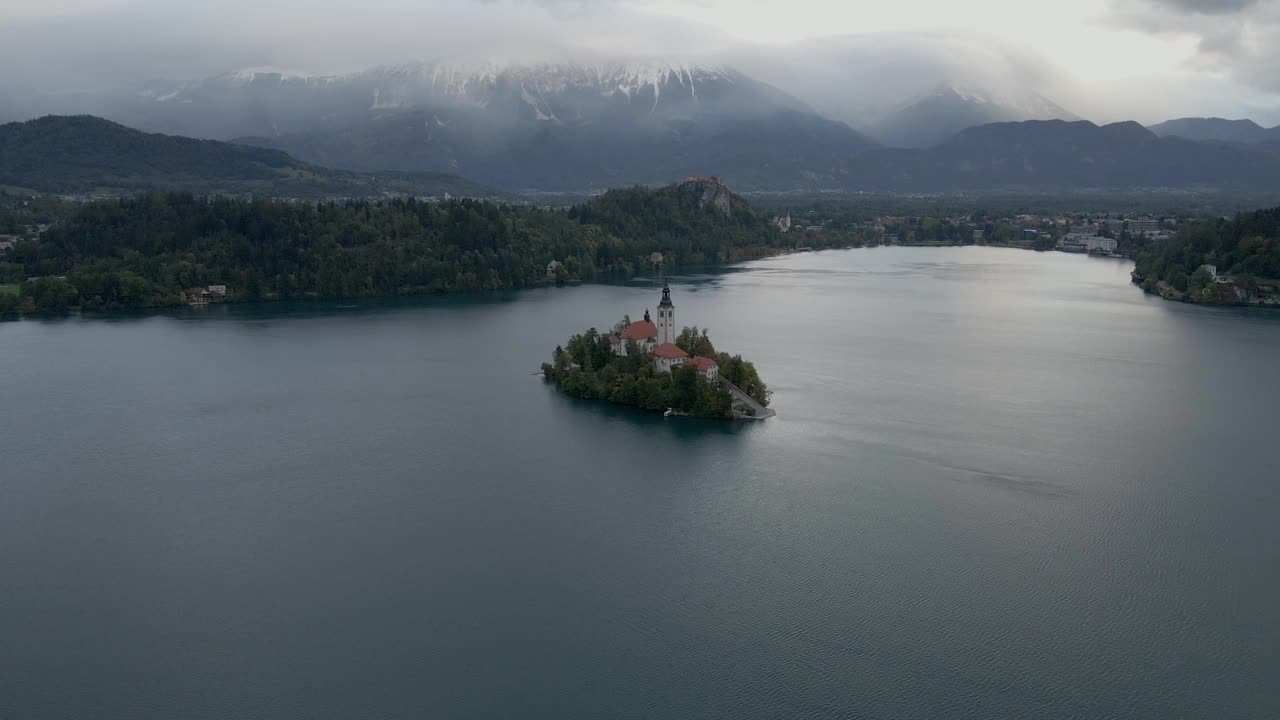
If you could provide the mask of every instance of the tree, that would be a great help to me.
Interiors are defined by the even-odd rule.
[[[696,326],[683,328],[674,343],[683,350],[692,356],[715,357],[716,352],[706,330],[701,330]]]

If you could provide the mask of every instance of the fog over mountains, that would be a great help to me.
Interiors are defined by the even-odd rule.
[[[18,86],[0,87],[0,120],[22,120],[47,114],[100,116],[146,132],[225,141],[286,152],[304,164],[353,172],[445,173],[508,191],[584,192],[631,184],[665,184],[691,173],[721,175],[738,190],[912,192],[1130,187],[1280,188],[1275,131],[1247,122],[1187,118],[1144,128],[1134,122],[1095,126],[1055,100],[1050,92],[1072,93],[1053,70],[1023,54],[948,37],[838,37],[813,43],[711,53],[682,60],[656,56],[613,58],[601,53],[569,53],[556,60],[451,58],[380,65],[350,73],[320,74],[266,68],[237,70],[184,81],[152,80],[110,90],[55,92]]]
[[[283,150],[306,162],[342,169],[451,172],[504,188],[579,191],[633,183],[664,183],[690,172],[725,175],[744,189],[841,188],[848,160],[879,146],[919,147],[938,144],[965,127],[995,121],[1075,117],[1030,89],[949,84],[930,87],[887,111],[869,100],[872,94],[889,101],[893,94],[848,86],[819,93],[810,76],[792,86],[767,83],[726,63],[650,59],[594,62],[418,62],[379,66],[355,73],[325,76],[265,69],[236,71],[183,83],[151,82],[129,93],[27,94],[10,120],[49,114],[95,114],[146,131],[238,142]],[[837,117],[818,111],[808,99],[853,109],[855,94],[868,99],[861,114],[842,112]]]
[[[988,122],[1079,118],[1041,93],[1046,75],[1025,71],[1026,58],[992,57],[954,46],[941,58],[929,44],[883,47],[884,40],[851,39],[824,43],[820,52],[811,46],[754,52],[729,52],[685,61],[654,57],[585,61],[445,60],[384,65],[353,73],[326,75],[268,69],[239,70],[183,82],[154,80],[110,91],[67,93],[10,87],[3,119],[25,119],[45,114],[92,113],[144,129],[218,139],[246,136],[267,137],[338,127],[373,112],[484,104],[494,106],[488,121],[507,123],[530,118],[554,125],[608,120],[620,111],[619,97],[631,98],[639,109],[641,96],[662,93],[671,78],[675,98],[687,95],[692,108],[707,99],[720,106],[715,111],[749,113],[776,106],[809,112],[845,124],[885,146],[922,147],[937,144],[961,129]],[[714,85],[751,84],[758,98],[742,92],[733,100]],[[659,100],[659,115],[669,114],[673,105]],[[509,89],[514,94],[501,100],[495,96]],[[699,98],[699,85],[708,86]]]

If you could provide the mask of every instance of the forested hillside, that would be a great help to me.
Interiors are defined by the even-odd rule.
[[[1239,302],[1274,293],[1280,282],[1280,208],[1239,214],[1232,220],[1216,219],[1192,223],[1167,240],[1155,244],[1137,257],[1136,272],[1147,290],[1161,290],[1160,283],[1189,299],[1207,302]],[[1213,265],[1224,280],[1219,284],[1204,265]]]
[[[527,287],[553,281],[590,278],[600,273],[651,269],[650,254],[660,252],[669,264],[716,262],[766,255],[786,245],[785,235],[721,186],[708,194],[707,183],[688,183],[655,191],[638,189],[609,192],[588,205],[564,211],[465,200],[441,204],[407,200],[301,203],[225,198],[206,199],[187,194],[161,194],[89,204],[36,240],[19,243],[7,259],[27,277],[42,278],[20,284],[21,305],[28,309],[147,307],[190,302],[195,288],[226,284],[230,300],[352,297]]]
[[[420,195],[494,196],[496,192],[458,177],[441,173],[392,173],[364,174],[333,170],[301,162],[283,152],[230,143],[146,133],[91,116],[58,117],[52,116],[26,122],[0,125],[0,184],[43,192],[72,194],[183,190],[200,193],[249,193],[285,197],[375,197],[387,192]]]

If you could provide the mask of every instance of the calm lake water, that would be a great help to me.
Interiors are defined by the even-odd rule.
[[[880,249],[798,255],[748,264],[725,274],[674,278],[677,323],[709,326],[718,346],[752,358],[774,391],[779,418],[753,425],[669,419],[562,398],[530,374],[569,333],[655,308],[660,295],[648,281],[397,304],[222,307],[173,314],[0,323],[0,718],[195,718],[1280,718],[1280,380],[1280,314],[1188,307],[1143,296],[1120,261],[986,248]]]

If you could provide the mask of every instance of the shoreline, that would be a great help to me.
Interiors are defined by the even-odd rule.
[[[228,299],[198,304],[183,303],[111,308],[88,308],[73,306],[60,311],[17,312],[0,315],[0,323],[24,320],[40,321],[74,317],[91,320],[119,318],[137,314],[156,315],[186,312],[205,312],[220,306],[243,308],[250,307],[270,308],[287,305],[318,306],[327,303],[347,303],[392,304],[400,302],[412,303],[431,300],[489,297],[499,294],[568,288],[586,285],[603,285],[626,284],[639,278],[650,277],[650,273],[597,273],[595,277],[568,282],[551,282],[521,287],[485,289],[464,289],[384,295],[364,295],[337,297],[316,297],[264,298],[253,300]],[[672,272],[696,268],[701,272],[723,272],[741,264],[803,254],[851,250],[868,250],[882,248],[916,248],[925,249],[974,247],[1086,256],[1090,258],[1136,262],[1133,258],[1121,255],[1101,255],[1074,253],[995,243],[954,243],[900,244],[853,244],[822,247],[782,248],[768,254],[711,264],[693,264],[674,266]],[[1252,303],[1200,302],[1144,289],[1135,278],[1132,283],[1148,295],[1155,295],[1166,301],[1210,307],[1239,307],[1280,308],[1280,301],[1273,303]],[[616,282],[609,282],[611,276]]]

